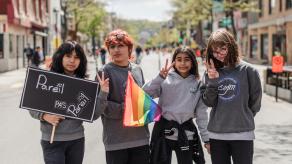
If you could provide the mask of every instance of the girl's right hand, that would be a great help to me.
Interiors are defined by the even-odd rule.
[[[100,78],[99,74],[97,74],[97,78],[99,82],[101,89],[103,92],[109,93],[109,78],[105,79],[104,78],[104,72],[102,72],[102,78]]]
[[[45,113],[43,116],[43,120],[44,120],[49,123],[53,125],[53,126],[57,126],[61,120],[64,120],[65,118],[61,116],[49,114]]]
[[[167,76],[171,68],[174,66],[175,62],[173,62],[168,68],[168,60],[167,58],[165,64],[164,68],[162,68],[159,74],[161,75],[159,76],[161,76],[165,79]]]
[[[219,77],[219,74],[214,65],[214,63],[212,59],[210,59],[210,65],[207,60],[206,65],[207,72],[209,79],[215,79]]]

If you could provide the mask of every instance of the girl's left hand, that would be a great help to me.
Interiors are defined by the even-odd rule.
[[[102,78],[100,78],[99,74],[97,74],[97,78],[99,82],[101,89],[103,92],[109,93],[109,78],[105,79],[104,78],[104,72],[102,72]]]
[[[207,151],[210,155],[210,143],[206,143],[204,146],[207,150]]]
[[[159,74],[161,75],[159,76],[161,76],[165,79],[167,77],[168,73],[173,66],[174,66],[175,62],[173,62],[168,68],[168,60],[167,58],[165,64],[164,68],[162,68]]]

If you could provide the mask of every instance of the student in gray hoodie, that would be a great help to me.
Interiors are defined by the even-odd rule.
[[[250,65],[240,60],[238,49],[238,47],[232,34],[225,30],[219,30],[212,33],[209,39],[207,47],[207,72],[204,77],[204,85],[202,88],[202,97],[204,102],[207,106],[212,107],[208,128],[210,140],[211,159],[213,164],[231,164],[231,156],[234,164],[252,164],[253,158],[253,141],[255,138],[254,130],[255,128],[254,117],[260,109],[262,94],[261,84],[258,72]]]
[[[104,66],[102,71],[97,77],[100,84],[100,88],[97,103],[97,107],[96,111],[98,116],[101,116],[103,127],[103,140],[106,152],[106,160],[107,164],[149,164],[149,131],[147,125],[140,127],[124,127],[123,124],[124,102],[125,92],[128,74],[130,70],[135,80],[140,87],[144,84],[142,69],[135,64],[129,62],[133,46],[133,42],[129,35],[124,30],[116,30],[109,33],[105,40],[105,44],[111,57],[112,61]]]
[[[83,121],[74,119],[66,118],[56,115],[50,114],[34,111],[30,111],[31,116],[36,119],[40,120],[40,128],[42,135],[41,139],[41,143],[45,164],[82,164],[84,153],[84,129],[82,125]],[[60,46],[57,50],[53,56],[52,60],[52,64],[51,71],[58,73],[65,74],[70,76],[74,76],[80,78],[86,78],[87,60],[83,48],[78,44],[74,41],[67,41]],[[50,139],[53,126],[56,126],[56,129],[53,143],[50,143]]]
[[[143,86],[144,91],[155,98],[160,97],[158,102],[162,110],[162,117],[159,122],[155,123],[151,139],[151,163],[171,164],[172,149],[176,153],[178,164],[192,164],[193,159],[197,164],[201,164],[205,163],[204,156],[202,149],[201,142],[197,129],[192,120],[195,118],[203,141],[206,143],[205,147],[210,148],[208,143],[209,139],[207,132],[208,117],[207,112],[207,107],[203,102],[201,98],[200,85],[197,60],[193,52],[190,48],[185,47],[176,49],[172,58],[172,63],[170,67],[167,66],[168,61],[166,61],[166,65],[160,72],[158,76]],[[174,67],[174,71],[169,72],[172,66]]]

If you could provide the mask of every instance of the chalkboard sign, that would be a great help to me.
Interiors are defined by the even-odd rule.
[[[87,121],[92,122],[95,109],[96,103],[98,84],[97,82],[87,80],[68,76],[66,75],[29,67],[27,71],[25,82],[22,95],[20,104],[20,108],[42,112],[47,113],[60,115],[65,117]]]

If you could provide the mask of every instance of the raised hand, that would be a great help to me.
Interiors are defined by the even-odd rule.
[[[219,74],[214,65],[214,63],[212,59],[210,59],[210,65],[207,61],[206,64],[207,73],[209,78],[210,79],[214,79],[219,77]]]
[[[175,62],[173,62],[168,68],[168,59],[166,59],[166,61],[165,65],[161,70],[159,74],[161,75],[159,76],[163,76],[161,77],[166,78],[171,68],[174,66]]]
[[[49,114],[48,115],[47,113],[43,115],[43,120],[44,120],[53,125],[53,126],[57,126],[61,121],[62,120],[66,119],[65,118],[61,116]]]
[[[109,93],[109,78],[105,79],[104,78],[104,72],[102,72],[102,78],[100,78],[99,74],[97,74],[97,78],[99,82],[101,89],[103,92]]]

